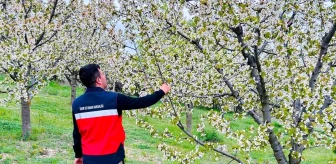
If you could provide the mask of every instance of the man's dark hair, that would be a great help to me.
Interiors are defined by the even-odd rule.
[[[95,87],[95,82],[98,77],[100,77],[100,73],[99,72],[100,66],[96,64],[89,64],[80,68],[79,72],[79,76],[82,83],[84,85],[87,87]]]

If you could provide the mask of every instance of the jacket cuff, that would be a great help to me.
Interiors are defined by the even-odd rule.
[[[82,158],[82,156],[83,156],[81,147],[77,147],[73,146],[75,155],[75,158]]]
[[[75,158],[82,158],[83,154],[82,156],[82,153],[75,153]]]
[[[158,92],[157,90],[158,95],[161,97],[162,97],[166,94],[165,93],[161,88]]]

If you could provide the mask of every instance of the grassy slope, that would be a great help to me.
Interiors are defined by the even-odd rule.
[[[72,163],[73,158],[72,145],[72,123],[70,105],[70,88],[67,86],[62,86],[52,83],[43,89],[38,96],[34,97],[31,108],[32,130],[32,134],[28,141],[22,141],[20,137],[21,128],[20,109],[19,104],[11,103],[6,106],[0,106],[0,163]],[[195,146],[188,144],[188,142],[177,143],[174,139],[160,139],[151,137],[148,131],[135,125],[135,118],[124,117],[123,122],[127,137],[126,142],[126,149],[127,163],[173,163],[162,158],[164,154],[157,150],[157,145],[163,141],[172,145],[181,152],[187,152],[194,149]],[[314,148],[305,151],[305,155],[306,161],[302,163],[324,163],[336,157],[331,151],[323,148]],[[179,135],[180,131],[176,126],[169,124],[164,120],[159,120],[148,117],[140,117],[162,131],[166,127],[174,134]],[[270,149],[266,151],[255,151],[250,153],[255,162],[260,163],[275,163],[275,160]],[[210,151],[205,154],[204,158],[194,163],[228,163],[230,159],[220,156],[216,162],[214,152]],[[229,145],[237,145],[233,141],[227,140],[211,128],[207,130],[208,135],[202,139],[214,139],[222,141]],[[239,122],[234,122],[231,126],[232,130],[243,129],[248,129],[249,126],[254,123],[252,119],[247,119]],[[195,109],[193,114],[194,120],[193,126],[195,127],[200,116],[207,109]],[[83,93],[83,90],[79,90],[78,94]]]

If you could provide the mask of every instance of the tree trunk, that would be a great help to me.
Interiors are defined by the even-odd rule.
[[[76,74],[72,74],[74,75],[71,75],[70,83],[71,87],[71,105],[73,103],[76,98],[76,86],[77,88]]]
[[[296,156],[294,153],[295,152],[300,154],[301,155],[302,155],[302,153],[304,150],[304,146],[300,144],[295,143],[294,139],[292,139],[292,151],[291,149],[289,156],[288,154],[289,158],[289,163],[292,164],[297,164],[301,163],[301,156]]]
[[[270,130],[269,133],[269,141],[271,145],[274,155],[275,156],[278,163],[281,164],[287,164],[288,162],[283,152],[281,143],[278,140],[278,139],[272,130]]]
[[[268,130],[269,136],[269,142],[273,151],[274,155],[276,159],[279,164],[287,164],[288,162],[283,151],[282,146],[277,137],[274,133],[272,129],[270,129]],[[263,121],[267,123],[271,123],[271,115],[269,101],[268,95],[264,94],[263,96],[262,94],[262,111],[264,120]]]
[[[22,126],[22,136],[24,140],[28,138],[30,134],[31,130],[30,112],[30,100],[25,100],[25,98],[23,97],[21,97],[21,110]]]
[[[187,132],[191,133],[192,129],[192,113],[193,105],[194,104],[191,103],[187,104],[186,115],[186,120]]]

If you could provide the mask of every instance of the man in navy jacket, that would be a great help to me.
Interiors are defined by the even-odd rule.
[[[167,84],[163,84],[158,91],[144,97],[134,98],[117,93],[104,91],[107,87],[107,83],[105,75],[97,64],[88,64],[80,69],[79,74],[81,82],[87,87],[86,92],[82,95],[75,99],[72,105],[72,112],[74,129],[73,132],[75,159],[74,164],[120,164],[124,163],[125,154],[124,147],[125,133],[122,124],[122,110],[138,109],[148,107],[159,101],[163,96],[169,92],[171,88]]]

